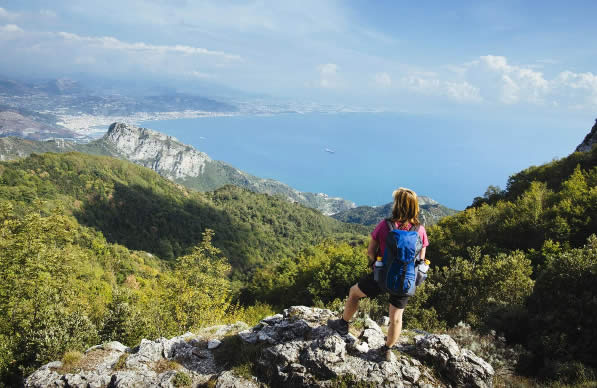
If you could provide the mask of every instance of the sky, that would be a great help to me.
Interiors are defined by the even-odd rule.
[[[408,112],[526,118],[540,117],[546,120],[577,120],[586,132],[597,112],[597,32],[595,27],[596,1],[505,0],[501,1],[325,1],[321,0],[267,1],[103,0],[99,2],[84,0],[0,0],[0,76],[68,77],[73,74],[166,82],[202,82],[252,93],[260,93],[276,97]]]

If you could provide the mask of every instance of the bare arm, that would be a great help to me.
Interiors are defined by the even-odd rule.
[[[372,264],[376,259],[377,251],[378,253],[379,244],[375,239],[371,238],[368,248],[368,252],[367,253],[369,260],[369,264]]]
[[[420,258],[422,261],[425,260],[426,251],[426,247],[423,247],[420,252]]]

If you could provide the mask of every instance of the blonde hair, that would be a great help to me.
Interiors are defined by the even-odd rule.
[[[419,210],[417,195],[413,190],[401,187],[393,192],[393,196],[394,200],[392,208],[392,221],[394,222],[409,223],[413,225],[419,225],[420,223],[418,218]]]

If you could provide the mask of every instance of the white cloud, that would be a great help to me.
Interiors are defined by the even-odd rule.
[[[444,82],[444,88],[446,92],[446,95],[454,99],[462,102],[466,101],[475,102],[481,101],[482,99],[479,92],[479,88],[476,87],[465,81],[461,82],[451,82],[447,81],[449,82]]]
[[[577,73],[569,71],[563,71],[552,82],[554,91],[560,95],[569,99],[577,102],[574,106],[575,108],[588,109],[593,109],[597,108],[597,75],[590,72],[584,73]]]
[[[549,106],[565,106],[586,109],[595,109],[597,105],[597,75],[590,72],[580,73],[564,70],[552,79],[547,79],[542,72],[535,70],[531,65],[523,66],[511,65],[505,56],[486,55],[465,65],[466,71],[462,73],[463,77],[479,87],[484,98],[497,101],[506,104],[515,104],[526,103]],[[537,62],[551,63],[547,60],[538,60]]]
[[[22,33],[23,31],[20,27],[14,24],[6,24],[8,25],[0,26],[0,32],[5,33]]]
[[[503,56],[486,55],[488,56],[481,56],[476,64],[482,67],[484,71],[496,74],[502,83],[491,87],[500,89],[499,100],[504,103],[511,104],[521,101],[536,103],[543,103],[550,89],[549,83],[544,77],[542,73],[529,67],[516,66],[508,64],[507,58]],[[489,78],[495,81],[496,78]]]
[[[381,73],[376,73],[374,76],[374,81],[376,85],[382,88],[389,88],[392,84],[392,80],[389,74],[385,72],[379,72]]]
[[[129,75],[141,77],[173,77],[187,79],[208,78],[215,74],[228,76],[238,73],[238,65],[246,63],[241,57],[232,53],[188,45],[176,44],[169,45],[165,44],[158,45],[145,42],[127,42],[111,36],[95,37],[76,34],[68,32],[46,32],[17,26],[13,24],[0,25],[0,52],[6,53],[0,66],[0,72],[12,71],[23,68],[43,69],[44,74],[56,73],[63,74],[67,71],[85,71],[91,74]],[[40,58],[43,58],[43,66],[39,66]],[[193,72],[200,68],[202,72]]]
[[[87,44],[100,47],[106,49],[130,51],[136,52],[139,51],[148,51],[162,54],[169,53],[176,53],[186,55],[206,55],[219,57],[228,60],[236,61],[241,60],[240,56],[218,51],[209,50],[204,48],[187,46],[188,45],[153,45],[142,42],[130,43],[121,41],[116,38],[107,36],[105,37],[88,37],[66,32],[60,32],[56,34],[67,41],[83,42]]]
[[[320,72],[320,77],[319,86],[323,88],[336,88],[338,85],[338,65],[331,63],[326,64],[322,64],[318,66],[319,74]]]

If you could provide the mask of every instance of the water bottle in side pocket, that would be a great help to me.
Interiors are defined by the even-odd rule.
[[[424,282],[427,277],[427,272],[429,268],[430,262],[429,260],[425,259],[424,261],[420,263],[417,267],[418,269],[416,279],[416,283],[415,281],[416,286],[418,286]]]
[[[376,282],[380,282],[384,265],[381,257],[379,256],[378,256],[374,266],[374,281]]]

